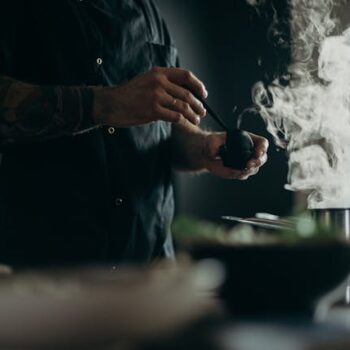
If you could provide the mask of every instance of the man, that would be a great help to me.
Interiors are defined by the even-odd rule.
[[[0,261],[19,266],[85,263],[147,262],[158,256],[170,257],[174,255],[170,231],[173,214],[173,197],[171,181],[171,168],[194,171],[208,171],[223,178],[244,179],[255,173],[266,160],[267,140],[252,134],[256,149],[256,157],[247,163],[247,170],[241,171],[225,168],[217,157],[219,146],[225,142],[225,133],[206,133],[197,126],[206,112],[201,103],[195,96],[206,97],[207,93],[203,83],[191,73],[179,68],[168,68],[177,65],[177,54],[163,21],[153,3],[146,0],[87,0],[37,1],[13,0],[2,3],[0,13],[0,135],[3,158],[0,169]]]

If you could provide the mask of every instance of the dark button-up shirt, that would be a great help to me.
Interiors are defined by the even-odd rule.
[[[174,256],[169,227],[173,216],[173,198],[168,143],[171,131],[171,124],[160,121],[143,126],[128,128],[103,127],[85,133],[50,139],[44,142],[31,142],[3,146],[0,170],[0,261],[12,264],[27,265],[96,262],[147,262],[158,256]],[[176,66],[177,55],[163,21],[153,3],[147,0],[62,0],[58,1],[36,0],[5,0],[0,6],[1,36],[0,59],[0,73],[24,81],[47,86],[109,86],[122,84],[155,66]]]

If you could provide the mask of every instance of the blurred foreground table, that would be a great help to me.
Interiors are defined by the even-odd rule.
[[[338,307],[330,310],[329,315],[322,323],[290,318],[255,320],[240,320],[226,313],[224,306],[215,298],[215,291],[222,281],[223,275],[219,265],[214,262],[204,262],[197,264],[188,264],[177,266],[157,266],[148,269],[138,268],[125,268],[114,270],[99,268],[41,272],[36,271],[18,274],[5,274],[0,279],[0,349],[13,350],[23,349],[48,350],[118,350],[275,350],[350,350],[350,309]]]

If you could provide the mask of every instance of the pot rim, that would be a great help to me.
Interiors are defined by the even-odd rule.
[[[312,208],[307,210],[319,212],[324,211],[350,211],[350,208]]]

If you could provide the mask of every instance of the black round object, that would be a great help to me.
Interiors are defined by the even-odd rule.
[[[238,129],[228,129],[227,131],[226,144],[220,147],[219,154],[223,161],[224,166],[227,167],[241,170],[245,168],[247,163],[252,157],[254,153],[254,144],[248,132]]]
[[[229,310],[238,317],[287,315],[307,317],[312,314],[319,298],[335,288],[348,277],[350,269],[350,245],[346,242],[334,240],[327,242],[313,242],[296,244],[234,245],[229,245],[209,243],[202,243],[194,244],[185,248],[195,260],[208,259],[215,259],[221,262],[226,270],[226,279],[220,291],[220,295]]]

